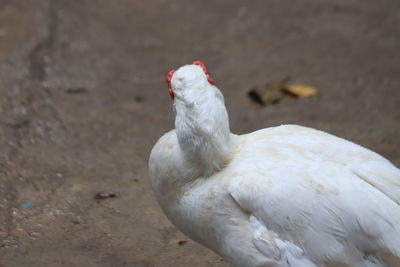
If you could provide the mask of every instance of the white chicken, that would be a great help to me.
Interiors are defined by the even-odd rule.
[[[150,181],[160,206],[171,222],[190,238],[215,251],[235,266],[400,266],[400,170],[383,157],[363,147],[321,131],[295,125],[285,125],[265,129],[239,136],[230,133],[228,118],[222,93],[218,90],[203,63],[194,62],[169,73],[167,77],[171,96],[174,100],[175,120],[175,129],[162,136],[152,150],[149,162]]]

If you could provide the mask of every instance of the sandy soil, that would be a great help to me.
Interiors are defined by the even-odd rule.
[[[399,0],[338,0],[334,1],[300,0],[241,1],[237,0],[204,1],[164,0],[131,1],[87,0],[0,0],[0,267],[24,266],[227,266],[226,262],[212,252],[189,240],[170,224],[157,205],[148,182],[147,163],[150,150],[161,135],[173,127],[173,113],[164,78],[169,69],[200,59],[207,63],[219,87],[225,95],[233,133],[242,133],[286,123],[301,124],[330,132],[377,151],[400,166],[400,31]],[[293,82],[313,85],[321,91],[318,96],[305,100],[286,99],[277,105],[261,107],[251,102],[245,94],[252,86],[280,79],[289,75]],[[118,197],[101,200],[93,198],[97,192],[115,193]]]

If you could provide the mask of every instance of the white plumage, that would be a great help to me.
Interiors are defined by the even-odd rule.
[[[172,77],[171,84],[174,96],[174,107],[176,112],[175,129],[165,134],[153,148],[149,162],[149,171],[151,183],[158,201],[168,218],[186,235],[220,254],[235,266],[400,266],[400,170],[380,155],[353,143],[320,131],[295,125],[286,125],[260,130],[249,134],[238,136],[230,133],[228,118],[221,92],[207,81],[208,74],[204,66],[186,65],[177,70]]]

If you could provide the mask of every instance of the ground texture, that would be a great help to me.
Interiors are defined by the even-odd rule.
[[[161,135],[173,127],[174,117],[164,78],[169,69],[200,59],[205,62],[225,96],[233,133],[242,133],[287,123],[294,123],[321,129],[353,141],[374,150],[400,166],[400,2],[396,0],[347,0],[325,1],[316,0],[222,1],[149,0],[145,1],[110,0],[0,0],[0,267],[32,266],[228,266],[220,257],[188,239],[170,224],[157,205],[148,182],[147,161],[151,148]],[[253,86],[281,79],[290,75],[292,82],[313,85],[321,91],[317,97],[301,100],[288,98],[276,105],[263,107],[251,102],[245,94]],[[101,200],[93,198],[97,192],[115,193],[117,197]]]

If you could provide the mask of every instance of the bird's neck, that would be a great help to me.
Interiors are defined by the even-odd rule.
[[[233,136],[230,132],[228,115],[224,103],[222,95],[215,87],[207,92],[196,97],[194,101],[187,100],[185,101],[176,101],[175,105],[176,115],[175,124],[179,145],[186,159],[193,170],[193,174],[206,177],[223,168],[228,164],[232,156]]]

